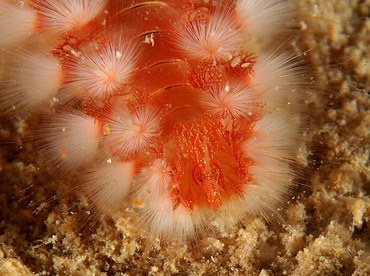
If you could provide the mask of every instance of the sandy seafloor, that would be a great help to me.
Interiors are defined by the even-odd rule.
[[[300,20],[302,28],[297,34],[297,42],[311,50],[307,57],[313,68],[312,76],[316,76],[303,96],[302,114],[306,130],[306,148],[302,148],[302,155],[307,156],[307,167],[303,169],[302,181],[279,221],[266,223],[262,218],[247,218],[231,229],[208,235],[191,246],[171,243],[156,245],[130,226],[130,221],[126,218],[115,220],[106,216],[97,217],[87,211],[85,200],[75,196],[63,181],[53,182],[45,173],[37,169],[41,159],[33,151],[33,143],[22,138],[28,134],[28,123],[18,119],[8,120],[4,118],[0,121],[0,179],[1,183],[0,204],[0,275],[236,275],[370,275],[370,169],[369,165],[370,139],[370,0],[303,0]]]

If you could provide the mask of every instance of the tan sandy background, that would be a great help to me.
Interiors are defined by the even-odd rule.
[[[49,177],[53,172],[41,171],[42,161],[33,151],[34,143],[23,138],[29,134],[28,122],[17,118],[0,120],[0,275],[107,275],[370,275],[370,166],[369,162],[370,146],[370,101],[368,92],[370,88],[370,0],[302,0],[299,26],[296,40],[299,47],[311,49],[307,57],[313,68],[311,86],[304,92],[302,115],[307,124],[305,138],[307,146],[302,151],[302,155],[307,156],[307,167],[303,169],[300,183],[280,220],[268,223],[260,218],[247,218],[232,229],[205,237],[191,246],[173,244],[149,243],[132,228],[129,219],[114,220],[109,217],[97,217],[87,209],[87,202],[82,198],[76,197],[64,181],[55,182]]]

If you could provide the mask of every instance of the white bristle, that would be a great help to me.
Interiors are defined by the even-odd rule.
[[[99,210],[107,212],[108,211],[115,211],[123,207],[123,203],[129,191],[131,183],[135,174],[135,162],[131,161],[127,162],[110,161],[91,168],[86,172],[86,176],[83,182],[83,187],[89,194],[94,206],[96,206]]]
[[[173,234],[173,206],[172,197],[168,191],[155,198],[151,201],[143,204],[138,211],[138,217],[137,224],[145,226],[149,230],[152,235],[161,237],[171,235]]]
[[[261,120],[257,122],[253,128],[254,134],[251,138],[243,142],[241,146],[243,151],[254,163],[248,170],[253,182],[244,184],[242,188],[244,195],[240,203],[241,204],[238,212],[244,210],[249,213],[256,215],[262,214],[267,220],[271,214],[276,213],[275,209],[278,204],[284,203],[285,197],[292,184],[293,174],[291,166],[295,160],[294,159],[298,147],[297,140],[297,122],[292,118],[285,114],[283,115],[276,112],[273,114],[266,114]]]
[[[285,204],[286,196],[292,184],[292,170],[288,167],[286,163],[278,162],[273,167],[265,166],[253,166],[248,170],[252,178],[252,183],[249,183],[242,186],[243,194],[240,207],[238,212],[243,211],[257,216],[262,215],[267,218],[272,214],[276,213],[276,207],[280,204]]]
[[[174,185],[172,178],[171,169],[167,163],[163,160],[158,159],[154,161],[150,167],[143,169],[134,182],[134,185],[140,187],[133,197],[135,201],[141,202],[141,210],[139,214],[138,222],[144,223],[152,234],[162,236],[167,236],[176,235],[178,240],[185,240],[193,238],[196,233],[196,224],[200,227],[200,222],[198,217],[193,215],[193,212],[186,209],[181,203],[174,209],[171,195],[169,194],[169,190],[172,185]]]
[[[6,110],[13,109],[17,112],[36,110],[47,107],[51,105],[54,97],[62,85],[62,68],[60,62],[50,54],[45,46],[39,43],[36,43],[24,48],[19,48],[12,52],[8,52],[4,64],[4,72],[1,81],[0,93],[1,103],[0,107]]]
[[[220,218],[223,221],[221,225],[227,229],[234,226],[235,223],[248,217],[262,217],[268,221],[272,220],[272,216],[279,215],[278,208],[283,206],[286,204],[288,195],[292,186],[292,170],[287,167],[285,163],[281,163],[281,167],[271,168],[252,166],[247,170],[253,181],[242,184],[240,187],[241,194],[232,196],[228,201],[224,202],[222,206],[212,217]]]
[[[135,183],[136,187],[140,187],[137,194],[137,198],[144,202],[150,202],[162,194],[168,191],[171,180],[172,175],[170,166],[163,160],[158,160],[153,161],[153,164],[148,167],[143,168],[140,173],[137,177]]]
[[[236,11],[245,30],[252,38],[258,40],[262,39],[265,41],[272,37],[276,38],[289,28],[290,19],[294,18],[295,4],[293,0],[237,0],[236,5]]]
[[[190,212],[190,211],[186,209],[184,205],[181,204],[175,208],[173,215],[173,234],[176,235],[177,239],[181,241],[182,240],[187,240],[195,238],[195,237],[197,233],[197,228],[203,229],[200,219],[193,214],[197,211]]]
[[[107,43],[106,45],[91,49],[87,49],[77,54],[69,65],[69,86],[73,94],[78,97],[105,98],[118,92],[126,84],[130,83],[136,69],[138,53],[134,43],[127,39],[122,38]]]
[[[92,20],[96,16],[102,11],[108,0],[98,0],[94,1],[88,0],[33,0],[33,6],[40,16],[39,23],[40,32],[45,33],[64,36],[74,31],[77,31]]]
[[[262,119],[257,122],[253,128],[254,135],[242,143],[243,152],[257,164],[257,165],[270,167],[277,162],[288,161],[291,156],[294,156],[294,152],[296,148],[297,131],[296,120],[288,118],[288,116],[277,114],[266,114]]]
[[[231,11],[227,9],[225,10],[217,9],[214,14],[210,15],[208,21],[196,19],[188,21],[177,31],[176,40],[176,44],[183,54],[190,59],[206,61],[211,61],[224,62],[230,59],[234,52],[238,52],[242,49],[243,39],[242,33],[238,30],[238,26],[232,15]]]
[[[302,69],[301,64],[302,62],[299,58],[292,55],[288,52],[278,54],[274,52],[271,54],[264,54],[259,57],[258,61],[253,68],[254,72],[249,85],[256,94],[261,95],[265,103],[280,104],[284,103],[289,99],[295,98],[294,90],[301,86],[302,81],[301,76]]]
[[[210,90],[205,92],[203,97],[201,99],[206,109],[210,114],[219,116],[223,118],[231,117],[236,119],[240,119],[248,117],[256,112],[259,108],[260,100],[247,85],[242,82],[238,82],[240,83],[232,84],[227,83],[224,85],[219,85],[211,86]]]
[[[102,131],[95,119],[77,111],[68,110],[70,111],[57,112],[51,115],[52,117],[45,118],[46,123],[43,127],[41,135],[45,142],[45,147],[50,156],[49,165],[54,164],[60,166],[60,174],[72,172],[91,159],[97,154],[98,145],[102,135]]]
[[[27,38],[31,36],[32,33],[35,33],[36,21],[36,13],[26,4],[22,0],[17,3],[7,0],[0,0],[0,48],[4,47],[8,48],[22,42]]]
[[[135,155],[140,151],[153,144],[158,139],[160,128],[160,122],[159,117],[152,107],[148,106],[139,106],[134,111],[130,112],[123,101],[112,108],[111,112],[104,127],[104,133],[105,135],[104,140],[106,147],[112,150],[113,154],[125,157]]]

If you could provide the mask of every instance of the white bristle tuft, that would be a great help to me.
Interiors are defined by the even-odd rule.
[[[198,233],[197,232],[197,228],[203,229],[201,228],[203,228],[199,218],[194,215],[195,211],[190,212],[184,205],[181,204],[175,208],[173,215],[173,234],[176,235],[177,239],[181,241],[194,239]]]
[[[208,20],[202,19],[194,19],[187,22],[180,28],[177,31],[175,42],[182,53],[188,58],[192,60],[223,62],[229,60],[232,55],[241,50],[243,43],[243,37],[233,16],[230,10],[226,9],[227,10],[218,9],[214,14],[210,15]]]
[[[219,116],[223,118],[232,117],[230,118],[240,119],[248,117],[253,114],[259,109],[260,99],[256,97],[252,90],[248,87],[242,82],[232,85],[228,83],[224,85],[217,85],[211,86],[210,90],[205,92],[203,97],[201,98],[202,102],[210,114]]]
[[[137,215],[141,217],[137,221],[138,225],[142,225],[154,236],[161,237],[165,236],[169,236],[173,234],[173,206],[172,197],[168,191],[155,198],[151,202],[143,203]]]
[[[236,11],[244,28],[249,35],[255,39],[260,40],[265,40],[272,37],[276,38],[280,35],[288,30],[290,21],[294,18],[295,4],[293,0],[237,0],[236,5]]]
[[[102,132],[101,128],[97,123],[95,119],[77,111],[59,112],[51,115],[53,117],[45,118],[47,124],[43,127],[41,135],[46,135],[42,138],[45,142],[45,148],[50,156],[49,165],[56,164],[60,167],[60,173],[68,173],[74,171],[94,157],[97,153],[99,142],[102,136]]]
[[[32,2],[35,9],[40,16],[39,21],[39,28],[41,33],[52,34],[54,37],[59,35],[64,36],[72,32],[79,30],[88,23],[103,10],[108,0],[98,0],[94,1],[88,0],[33,0]]]
[[[136,45],[127,39],[123,38],[106,44],[106,45],[84,51],[75,56],[69,66],[69,87],[76,97],[105,98],[118,92],[126,84],[130,83],[136,70],[138,53]]]
[[[287,101],[287,99],[291,99],[296,97],[293,92],[296,88],[301,86],[302,82],[301,76],[302,68],[301,63],[303,62],[298,58],[286,52],[279,55],[275,53],[269,54],[263,54],[253,68],[254,72],[249,85],[256,94],[261,95],[265,103],[281,104]]]
[[[32,33],[35,33],[36,21],[36,13],[26,4],[20,1],[17,5],[15,2],[6,0],[0,0],[0,48],[4,47],[8,48],[22,42],[26,39],[30,37]]]
[[[135,174],[135,162],[132,161],[128,162],[110,161],[91,168],[86,172],[86,176],[83,182],[83,187],[89,194],[93,204],[98,210],[106,212],[111,211],[116,211],[123,207],[123,203],[129,191],[131,183]]]
[[[173,204],[171,196],[169,193],[170,186],[173,185],[172,178],[171,169],[167,163],[163,160],[158,159],[154,161],[150,167],[142,169],[141,173],[137,177],[134,184],[140,188],[134,196],[134,200],[140,203],[142,209],[139,214],[138,222],[147,225],[150,233],[157,236],[169,236],[176,235],[178,240],[185,240],[193,238],[195,236],[196,230],[195,222],[193,220],[192,212],[188,210],[182,204],[178,205],[173,211]]]
[[[296,149],[297,129],[295,120],[291,119],[284,115],[276,114],[266,114],[263,118],[256,123],[253,128],[254,135],[242,143],[243,152],[257,164],[257,165],[270,167],[277,162],[285,161],[289,161],[291,156],[293,156]]]
[[[160,130],[160,120],[156,111],[151,106],[139,106],[134,111],[130,112],[123,101],[112,108],[111,112],[104,127],[104,133],[105,135],[104,140],[106,147],[112,150],[113,154],[123,157],[131,156],[136,154],[140,151],[153,144],[158,138]]]
[[[277,162],[273,167],[263,166],[253,166],[248,170],[253,180],[252,183],[244,184],[242,188],[244,194],[242,198],[241,205],[238,212],[243,211],[257,216],[261,215],[268,219],[270,215],[276,213],[276,206],[285,204],[286,197],[292,184],[292,171],[284,162]]]
[[[144,202],[150,202],[162,194],[168,191],[171,180],[172,175],[170,166],[163,160],[158,160],[153,161],[153,164],[148,167],[143,168],[140,173],[137,177],[135,183],[136,187],[140,187],[137,194],[137,198]]]
[[[282,204],[288,191],[292,184],[293,174],[291,166],[294,161],[292,156],[296,156],[297,146],[297,136],[298,132],[297,127],[297,122],[286,115],[276,114],[266,114],[261,120],[257,122],[253,128],[255,134],[250,138],[242,143],[243,152],[253,161],[254,165],[249,168],[248,172],[251,176],[253,182],[243,185],[244,198],[241,204],[247,212],[257,215],[262,214],[267,220],[270,214],[276,213],[275,208],[278,204]]]
[[[1,79],[0,95],[1,101],[0,107],[6,110],[13,109],[17,112],[36,110],[49,107],[52,103],[54,98],[61,86],[63,80],[62,67],[58,60],[52,56],[44,45],[37,43],[23,49],[22,48],[8,53],[4,62],[4,73]]]

